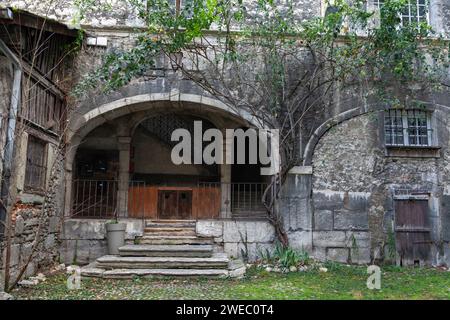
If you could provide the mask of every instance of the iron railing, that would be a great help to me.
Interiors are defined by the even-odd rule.
[[[268,185],[267,183],[231,183],[209,182],[201,182],[196,186],[201,207],[197,205],[193,214],[193,218],[219,218],[221,209],[232,213],[232,217],[257,217],[265,214],[266,210],[262,202],[263,195]],[[118,191],[118,181],[114,180],[73,180],[73,202],[71,216],[75,218],[101,218],[110,219],[114,217],[117,209]],[[153,185],[140,181],[130,181],[127,194],[128,200],[128,216],[134,218],[143,219],[156,210],[157,194],[152,194],[152,189],[157,189]]]
[[[265,208],[262,202],[262,198],[266,188],[267,188],[268,184],[264,183],[232,183],[231,186],[232,212],[236,214],[240,212],[249,212],[258,213],[265,212]]]
[[[249,183],[245,182],[241,183],[202,183],[199,185],[213,186],[215,185],[221,187],[222,193],[225,192],[222,196],[222,200],[227,206],[231,206],[227,210],[231,211],[233,217],[258,216],[265,214],[266,210],[262,202],[263,195],[268,185],[267,183]]]
[[[73,202],[71,215],[72,217],[95,218],[113,218],[115,215],[117,207],[117,200],[118,182],[115,180],[73,180]]]

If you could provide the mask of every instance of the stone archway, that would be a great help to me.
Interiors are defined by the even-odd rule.
[[[132,129],[130,147],[131,152],[129,177],[130,181],[128,192],[128,217],[151,219],[174,219],[183,220],[188,219],[217,218],[220,214],[220,203],[221,183],[223,179],[220,174],[222,164],[196,164],[191,157],[189,164],[176,165],[172,159],[172,150],[180,141],[172,141],[172,132],[180,129],[189,132],[192,140],[197,135],[194,131],[199,129],[202,136],[207,129],[219,129],[204,117],[195,116],[188,113],[162,113],[142,120]],[[193,143],[189,149],[191,156],[194,154]],[[203,147],[208,143],[204,142]]]
[[[127,118],[126,124],[120,124],[116,128],[118,156],[119,162],[118,191],[118,210],[123,212],[127,211],[127,199],[125,195],[128,191],[129,173],[129,159],[131,136],[137,125],[144,118],[163,112],[185,112],[202,115],[213,116],[215,125],[221,127],[256,126],[221,102],[208,97],[191,94],[168,95],[164,93],[147,94],[118,99],[90,109],[83,114],[78,114],[71,124],[71,129],[68,136],[68,152],[66,158],[66,181],[65,214],[70,214],[73,195],[72,184],[75,156],[80,145],[93,130],[107,123],[113,122],[120,118]],[[230,182],[231,170],[228,165],[221,165],[220,172],[221,182]],[[226,217],[230,215],[229,210],[223,208],[221,216]]]

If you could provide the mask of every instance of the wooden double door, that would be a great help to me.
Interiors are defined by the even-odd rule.
[[[130,187],[128,195],[128,217],[133,218],[158,219],[213,219],[219,217],[221,205],[221,195],[220,188],[216,186],[212,187],[206,187],[196,186],[190,187],[138,185]]]
[[[158,190],[158,219],[190,219],[192,216],[192,190],[181,189],[179,190]]]

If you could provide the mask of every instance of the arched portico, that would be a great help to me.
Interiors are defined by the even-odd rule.
[[[104,154],[110,154],[113,163],[117,162],[116,175],[104,176],[113,181],[117,190],[117,197],[111,199],[116,205],[116,209],[120,216],[125,217],[129,215],[129,208],[130,181],[142,176],[133,175],[129,168],[133,165],[132,153],[134,150],[133,141],[137,133],[142,133],[140,128],[144,120],[164,115],[175,115],[195,117],[206,121],[216,128],[223,130],[241,127],[256,127],[251,117],[236,112],[219,101],[208,97],[191,94],[170,95],[163,93],[159,94],[147,94],[118,99],[91,109],[82,114],[77,115],[72,124],[68,138],[68,151],[66,159],[66,200],[65,213],[70,216],[73,211],[73,201],[79,191],[72,186],[78,180],[80,171],[76,156],[81,154],[82,150],[95,149],[96,144],[104,148]],[[220,192],[214,191],[219,198],[220,204],[220,216],[224,218],[231,217],[230,195],[232,191],[231,180],[231,164],[221,164],[219,168],[215,183]],[[154,181],[145,179],[155,172],[139,172],[145,176],[144,182],[153,186],[155,185]],[[225,148],[231,144],[223,135]],[[89,162],[89,156],[84,160]],[[152,170],[157,170],[156,164]],[[107,127],[113,131],[108,132]],[[255,183],[254,190],[258,188]],[[192,185],[194,180],[189,181]],[[141,170],[151,170],[146,168]]]

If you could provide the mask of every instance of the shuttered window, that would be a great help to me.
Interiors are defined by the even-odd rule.
[[[46,177],[46,142],[33,136],[29,136],[28,141],[27,152],[27,156],[25,178],[25,189],[28,191],[43,191],[45,187]]]

